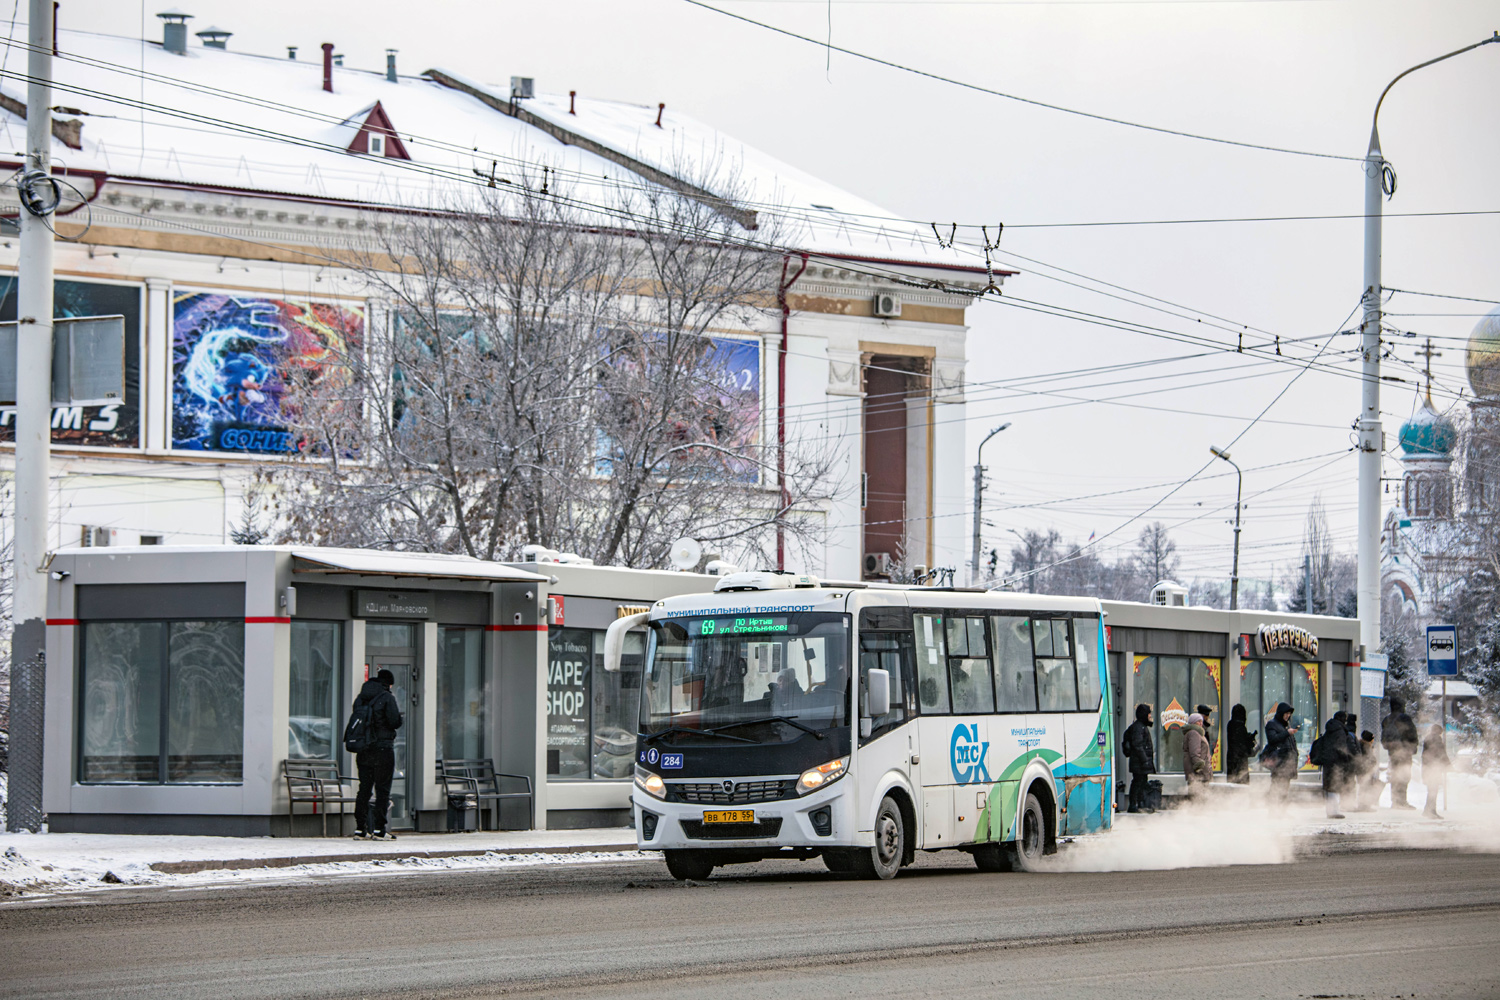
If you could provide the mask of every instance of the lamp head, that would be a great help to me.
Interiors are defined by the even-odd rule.
[[[1227,461],[1230,459],[1230,455],[1228,451],[1222,450],[1215,446],[1211,446],[1210,449],[1211,453],[1216,457]]]

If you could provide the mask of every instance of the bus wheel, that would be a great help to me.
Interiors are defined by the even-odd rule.
[[[900,809],[891,798],[885,797],[876,816],[874,828],[875,842],[873,847],[855,853],[855,872],[865,879],[887,880],[895,877],[900,869],[905,850],[905,833]]]
[[[977,867],[979,871],[989,873],[1001,873],[1013,871],[1007,845],[996,843],[977,844],[972,853]]]
[[[823,859],[830,872],[843,874],[856,871],[857,860],[852,856],[852,852],[838,849],[826,849],[823,853]]]
[[[1006,845],[1012,871],[1034,872],[1039,870],[1046,848],[1046,825],[1041,805],[1036,796],[1028,792],[1018,826],[1016,842]]]
[[[702,881],[707,879],[715,866],[712,856],[709,852],[698,850],[679,850],[665,850],[665,861],[670,874],[676,879]]]

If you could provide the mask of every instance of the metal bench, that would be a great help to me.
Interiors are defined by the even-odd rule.
[[[344,783],[351,780],[339,774],[336,761],[328,759],[285,759],[283,763],[283,772],[288,792],[289,834],[297,803],[311,803],[314,815],[322,814],[323,836],[328,836],[327,818],[331,807],[336,807],[340,822],[339,836],[343,834],[343,817],[346,813],[344,804],[356,802],[356,796],[345,792]]]
[[[495,771],[493,759],[438,759],[437,764],[437,777],[449,797],[471,795],[480,809],[490,809],[492,813],[492,829],[499,829],[501,803],[506,800],[525,798],[528,805],[528,829],[535,828],[535,809],[532,783],[529,776]],[[506,779],[524,783],[525,791],[502,791],[501,782]]]

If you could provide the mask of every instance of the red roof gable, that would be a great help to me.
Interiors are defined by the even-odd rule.
[[[385,136],[383,156],[405,160],[411,159],[380,102],[378,100],[366,114],[347,150],[350,153],[370,155],[370,134]]]

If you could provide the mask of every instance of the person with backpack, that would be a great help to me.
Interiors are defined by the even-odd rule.
[[[405,719],[392,691],[395,676],[389,669],[381,669],[375,678],[365,682],[353,706],[344,739],[346,750],[354,753],[359,779],[355,808],[357,839],[396,839],[387,829],[387,816],[395,767],[394,740]]]
[[[1295,709],[1287,702],[1279,702],[1272,718],[1266,722],[1265,731],[1266,745],[1261,754],[1259,762],[1271,772],[1270,801],[1274,812],[1283,810],[1290,796],[1290,784],[1298,768],[1300,753],[1295,738],[1296,728],[1289,725]]]
[[[1393,696],[1390,700],[1390,713],[1381,720],[1381,743],[1389,755],[1389,777],[1392,809],[1416,809],[1408,801],[1408,788],[1411,776],[1413,760],[1418,748],[1418,731],[1410,716],[1406,713],[1404,701]]]
[[[1347,714],[1340,712],[1327,722],[1323,735],[1314,741],[1310,749],[1309,762],[1321,768],[1327,818],[1343,819],[1344,815],[1340,810],[1340,795],[1347,786],[1353,756],[1350,751],[1348,734],[1344,727],[1343,717]]]
[[[1143,811],[1154,813],[1154,809],[1147,804],[1148,783],[1154,770],[1155,755],[1151,729],[1151,706],[1141,703],[1135,710],[1135,720],[1126,730],[1122,740],[1122,750],[1127,761],[1131,779],[1128,812],[1135,813]]]

